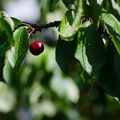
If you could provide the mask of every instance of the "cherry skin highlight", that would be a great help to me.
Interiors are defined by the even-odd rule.
[[[37,56],[37,55],[41,54],[44,50],[44,46],[42,41],[41,40],[37,40],[37,41],[31,43],[29,47],[29,49],[32,54]]]

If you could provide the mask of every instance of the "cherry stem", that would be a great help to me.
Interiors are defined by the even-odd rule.
[[[34,31],[41,31],[42,29],[46,29],[50,27],[58,27],[61,21],[53,21],[55,22],[51,22],[47,24],[42,25],[38,25],[33,23],[26,22],[22,22],[24,23],[22,24],[18,27],[22,26],[26,26],[26,25],[30,26],[36,30]]]

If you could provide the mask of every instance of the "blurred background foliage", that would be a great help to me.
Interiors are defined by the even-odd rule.
[[[0,82],[0,120],[120,120],[120,107],[119,103],[117,99],[107,95],[103,88],[97,83],[91,87],[87,93],[83,95],[79,87],[79,82],[77,82],[63,73],[61,71],[55,60],[55,47],[57,43],[58,35],[56,28],[48,28],[50,29],[45,29],[40,32],[38,32],[31,38],[31,42],[35,40],[42,39],[45,43],[45,51],[41,55],[37,57],[30,54],[29,51],[26,57],[21,66],[18,74],[16,79],[13,74],[12,78],[14,79],[14,83],[10,83],[7,81],[12,87],[8,87],[4,82]],[[25,21],[39,24],[43,24],[61,19],[66,10],[66,9],[62,2],[58,0],[0,0],[0,10],[6,11],[10,16],[15,17],[21,20]],[[103,7],[109,11],[113,14],[120,20],[120,12],[117,5],[112,3],[111,0],[104,0]],[[83,89],[87,91],[89,87],[88,88],[86,84]]]

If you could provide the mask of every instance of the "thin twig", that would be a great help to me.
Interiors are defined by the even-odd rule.
[[[27,22],[23,22],[23,24],[19,26],[30,25],[33,29],[34,27],[35,31],[40,31],[45,28],[46,29],[50,27],[58,27],[60,23],[60,21],[53,21],[55,22],[51,22],[47,24],[43,25],[39,25]]]

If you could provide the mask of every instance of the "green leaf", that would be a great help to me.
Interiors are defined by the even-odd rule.
[[[0,18],[0,50],[1,54],[4,54],[6,52],[10,45],[10,42],[14,41],[13,40],[13,36],[12,31],[10,26],[4,19]]]
[[[21,81],[20,81],[18,76],[19,74],[18,75],[18,70],[12,67],[11,64],[12,63],[8,63],[10,62],[6,59],[5,64],[4,62],[3,72],[2,73],[4,81],[11,87],[18,90],[19,89],[21,88]]]
[[[65,41],[59,38],[56,48],[56,54],[55,58],[56,56],[56,61],[59,66],[63,72],[73,78],[78,80],[79,78],[80,80],[80,74],[82,70],[81,71],[81,66],[79,62],[74,56],[75,48],[76,46],[75,41]]]
[[[12,17],[10,18],[12,19],[14,23],[14,27],[16,27],[22,24],[22,22],[16,18]]]
[[[92,74],[95,77],[99,77],[100,71],[102,67],[105,63],[106,62],[105,60],[105,56],[106,54],[104,45],[102,40],[98,32],[96,31],[95,26],[91,25],[90,27],[86,28],[86,30],[80,28],[78,34],[77,38],[78,40],[75,56],[80,62],[84,70],[90,75]]]
[[[72,41],[75,37],[76,34],[78,30],[80,25],[80,21],[81,19],[84,15],[84,9],[86,2],[85,0],[76,0],[75,5],[74,4],[75,8],[73,9],[69,9],[64,16],[59,27],[60,35],[60,37],[64,40],[68,41]],[[74,1],[70,2],[73,3],[73,2]]]
[[[3,77],[6,82],[6,83],[11,84],[11,80],[12,82],[14,78],[14,72],[15,72],[10,63],[8,62],[6,62],[4,67],[3,70]]]
[[[23,60],[27,52],[29,44],[29,40],[28,36],[29,38],[28,33],[25,27],[22,27],[18,29],[14,32],[15,47],[15,67],[19,67],[19,66]]]
[[[120,22],[111,14],[105,10],[103,8],[101,15],[102,18],[101,19],[105,22],[105,26],[108,32],[111,34],[112,31],[108,29],[110,28],[108,28],[110,25],[111,29],[113,29],[116,33],[120,34]],[[107,25],[109,26],[106,26]]]
[[[106,52],[104,44],[100,35],[97,30],[96,30],[94,25],[91,25],[86,32],[86,53],[88,57],[89,62],[92,66],[93,70],[93,74],[96,76],[99,76],[101,68],[102,68],[106,61]]]
[[[120,55],[120,22],[111,14],[104,10],[103,10],[101,15],[102,17],[103,22],[104,20],[105,26],[105,27],[108,33],[111,35],[114,45]]]
[[[62,19],[62,20],[59,27],[60,37],[65,40],[68,41],[70,41],[74,39],[76,31],[76,28],[72,26],[74,19],[74,15],[72,10],[68,10]]]
[[[9,17],[7,13],[3,11],[0,11],[0,18],[4,19],[5,20],[10,24],[12,30],[14,30],[14,24],[13,20]]]
[[[116,36],[114,36],[111,38],[113,42],[115,47],[119,54],[120,54],[120,35],[118,36],[114,37]]]
[[[107,55],[107,61],[103,68],[101,75],[99,79],[99,81],[102,85],[108,94],[112,95],[110,96],[119,97],[120,99],[120,92],[119,87],[120,89],[120,79],[119,75],[120,71],[120,67],[119,60],[120,62],[120,57],[116,50],[115,48],[114,50],[113,44],[110,44],[108,48]]]
[[[11,48],[7,53],[6,55],[8,60],[12,67],[13,69],[16,63],[15,58],[15,47],[11,47]]]
[[[74,41],[68,41],[70,42],[66,41],[62,40],[63,39],[59,39],[56,47],[56,60],[58,64],[62,70],[63,72],[68,73],[69,66],[72,61],[73,61],[74,57],[75,44]]]
[[[101,8],[102,8],[98,3],[97,5],[97,0],[88,0],[90,5],[88,7],[86,6],[87,7],[85,13],[86,11],[86,15],[90,17],[90,19],[91,17],[93,21],[95,26],[97,26],[100,13],[101,13]],[[91,13],[92,13],[92,14],[91,15]]]
[[[86,45],[85,47],[86,44],[84,42],[85,39],[84,32],[79,31],[78,34],[78,38],[76,39],[79,39],[78,42],[76,50],[75,56],[80,62],[84,70],[85,71],[89,74],[91,74],[92,70],[92,67],[89,62],[88,59],[86,52]]]
[[[2,80],[3,79],[2,74],[4,64],[5,56],[6,51],[10,48],[10,42],[13,41],[13,36],[11,28],[9,24],[8,25],[8,21],[7,23],[4,19],[0,18],[0,79]]]
[[[77,30],[80,24],[81,19],[84,15],[85,17],[85,12],[86,0],[76,0],[75,5],[75,15],[73,25],[73,28],[74,26]]]

